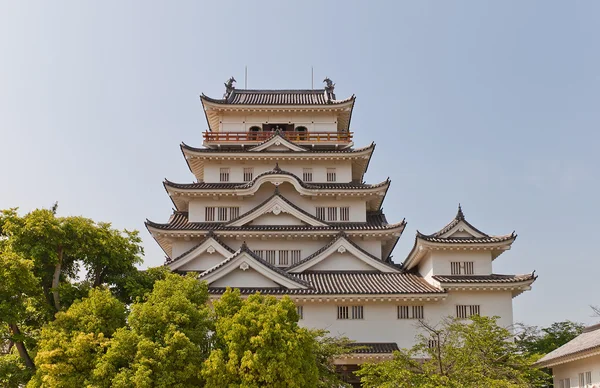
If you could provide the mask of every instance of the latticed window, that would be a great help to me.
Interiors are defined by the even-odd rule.
[[[352,306],[352,319],[363,319],[363,306]]]
[[[288,266],[289,264],[289,251],[287,250],[279,250],[279,266]]]
[[[337,221],[338,216],[337,218],[338,208],[336,207],[328,207],[327,210],[327,220],[330,221]]]
[[[349,207],[341,207],[340,210],[340,221],[349,221]]]
[[[215,207],[206,207],[205,210],[205,221],[214,221],[215,219]]]
[[[337,309],[337,319],[349,319],[349,306],[338,306]]]
[[[270,264],[275,265],[276,250],[266,250],[264,260],[268,262]]]
[[[240,209],[239,207],[229,207],[229,220],[232,220],[238,217],[239,217],[239,213]]]
[[[253,180],[254,169],[253,167],[243,168],[243,178],[244,182],[248,182]]]
[[[578,376],[579,383],[579,387],[585,387],[585,377],[584,373],[579,373]]]
[[[325,220],[325,207],[316,207],[316,218],[323,220]]]
[[[358,320],[364,318],[364,306],[337,306],[338,319],[349,319]]]
[[[221,221],[227,221],[228,209],[227,207],[219,207],[218,210],[218,220]]]
[[[429,339],[428,343],[428,347],[431,349],[435,349],[439,347],[439,341],[436,339]]]
[[[327,168],[326,174],[327,182],[336,182],[336,169],[334,168]]]
[[[254,252],[259,258],[264,259],[264,252],[266,251],[262,250],[255,250]]]
[[[293,265],[301,261],[301,250],[292,250],[291,253],[291,264]]]
[[[412,306],[405,305],[397,306],[397,313],[398,319],[424,319],[424,306],[420,305]]]
[[[220,182],[229,182],[230,174],[230,168],[228,168],[222,167],[224,168],[220,168]]]
[[[456,315],[458,318],[465,319],[469,318],[474,315],[480,315],[480,305],[457,305],[456,308]]]
[[[451,262],[451,274],[454,275],[470,275],[474,274],[474,262],[470,261],[471,262]]]
[[[297,306],[296,305],[297,311],[297,313],[299,317],[299,319],[303,319],[303,306],[301,305]]]
[[[304,168],[303,171],[303,181],[306,182],[312,182],[313,180],[313,169],[311,168]]]
[[[592,386],[592,373],[593,372],[589,371],[584,375],[586,375],[585,380],[586,378],[586,385]]]

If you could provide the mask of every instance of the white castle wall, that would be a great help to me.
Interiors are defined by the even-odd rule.
[[[592,385],[585,387],[600,387],[600,354],[587,358],[558,365],[552,368],[552,372],[554,381],[554,387],[559,387],[559,380],[564,379],[570,379],[571,385],[572,388],[578,388],[582,387],[579,383],[579,373],[591,372],[592,376]]]
[[[219,130],[223,132],[246,132],[253,126],[260,126],[267,123],[280,124],[295,124],[296,127],[301,126],[305,126],[310,132],[337,132],[337,116],[333,113],[322,112],[318,113],[303,113],[299,112],[283,113],[276,112],[270,113],[250,113],[228,112],[221,115]]]
[[[429,281],[433,275],[451,275],[451,262],[473,261],[474,265],[474,275],[488,275],[492,273],[492,258],[490,252],[478,251],[432,251],[426,258],[422,259],[419,265],[419,272],[423,277]]]
[[[397,305],[402,303],[388,302],[365,302],[345,303],[349,305],[364,305],[364,320],[337,320],[337,304],[332,302],[328,303],[307,302],[303,304],[303,311],[304,319],[300,320],[300,324],[306,327],[326,329],[333,335],[344,335],[358,342],[396,342],[400,348],[406,348],[412,346],[415,342],[417,332],[417,320],[397,319]],[[456,316],[456,305],[466,305],[477,304],[481,305],[481,314],[487,316],[501,316],[498,322],[501,326],[509,328],[512,324],[512,297],[510,292],[450,292],[446,300],[442,302],[432,302],[424,303],[424,313],[425,321],[435,324],[439,323],[443,318],[450,316]]]
[[[364,199],[352,198],[340,198],[339,200],[334,197],[306,197],[299,194],[292,185],[286,182],[279,186],[279,192],[287,199],[303,210],[312,215],[316,215],[316,206],[333,207],[343,207],[347,206],[350,208],[349,219],[350,222],[366,222],[366,202]],[[206,197],[191,200],[189,204],[189,213],[188,217],[191,222],[205,222],[205,207],[210,206],[240,207],[240,215],[241,215],[253,209],[272,196],[275,190],[275,186],[270,183],[265,183],[252,197]]]
[[[322,183],[327,182],[327,168],[336,168],[336,183],[348,183],[352,181],[351,161],[318,161],[292,164],[286,161],[281,161],[278,166],[283,170],[292,173],[302,179],[304,168],[312,168],[313,180],[314,183]],[[230,182],[237,183],[244,183],[243,174],[244,168],[254,168],[254,177],[264,172],[274,170],[277,160],[271,161],[248,161],[244,163],[233,161],[229,161],[226,163],[221,163],[214,161],[206,161],[204,168],[204,181],[208,183],[220,183],[220,168],[226,167],[230,167]]]

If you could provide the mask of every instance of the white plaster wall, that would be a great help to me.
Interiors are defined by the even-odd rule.
[[[172,247],[172,253],[171,258],[175,258],[186,252],[198,244],[200,240],[189,240],[187,241],[182,239],[178,239],[173,242]]]
[[[415,344],[415,337],[418,333],[416,320],[397,319],[397,311],[396,306],[401,303],[389,302],[360,302],[349,304],[362,304],[364,308],[364,320],[337,320],[337,303],[329,303],[305,302],[303,310],[304,318],[299,323],[305,327],[327,329],[333,335],[344,335],[358,342],[396,342],[400,348],[408,348]],[[455,316],[455,305],[460,304],[479,304],[481,308],[481,314],[488,316],[501,316],[498,322],[501,326],[508,327],[512,326],[512,298],[509,292],[451,292],[445,302],[432,302],[424,303],[424,317],[427,322],[435,324],[448,316]]]
[[[343,253],[343,254],[335,252],[315,265],[308,269],[312,271],[342,271],[363,270],[372,271],[376,269],[348,252]]]
[[[301,112],[281,113],[277,112],[267,113],[254,113],[226,112],[221,115],[221,119],[220,130],[224,132],[246,132],[251,127],[255,125],[261,127],[263,123],[286,124],[293,123],[296,127],[301,126],[305,126],[309,131],[318,132],[337,132],[337,115],[333,113],[321,112],[323,113],[311,113]]]
[[[488,275],[492,273],[492,258],[490,252],[480,251],[432,251],[428,260],[422,261],[419,266],[419,271],[424,277],[428,274],[433,275],[451,275],[451,262],[472,261],[474,262],[474,275]]]
[[[357,198],[348,198],[336,199],[332,197],[309,197],[301,196],[290,183],[284,183],[279,186],[280,193],[287,199],[311,215],[316,215],[316,206],[333,207],[343,207],[348,206],[350,209],[349,222],[366,222],[366,200]],[[236,206],[240,208],[240,215],[241,215],[253,209],[272,196],[275,190],[275,186],[270,183],[266,183],[251,197],[213,197],[207,197],[194,199],[190,200],[189,207],[189,220],[192,222],[205,222],[205,207],[209,206],[222,207]],[[338,220],[340,215],[338,209]]]
[[[225,260],[227,258],[216,252],[209,254],[208,252],[204,252],[199,255],[193,259],[189,261],[177,269],[179,271],[203,271],[209,269]]]
[[[320,183],[327,182],[326,168],[336,168],[336,183],[347,183],[352,181],[352,172],[351,161],[345,161],[319,161],[299,163],[295,163],[287,161],[283,161],[278,165],[282,170],[290,172],[302,179],[304,168],[313,168],[313,182]],[[220,168],[230,167],[230,182],[239,183],[243,183],[243,169],[253,167],[255,177],[264,172],[272,170],[275,167],[277,160],[272,161],[249,161],[245,163],[232,161],[226,163],[222,163],[215,161],[206,161],[204,168],[204,181],[208,183],[216,183],[220,182]]]
[[[559,380],[567,378],[571,379],[571,388],[577,387],[580,388],[579,381],[579,373],[592,372],[592,386],[588,387],[600,387],[600,355],[594,356],[579,360],[570,362],[553,367],[552,370],[554,381],[554,387],[559,387],[558,382]]]
[[[213,287],[238,287],[236,288],[251,287],[264,288],[279,287],[279,285],[258,272],[250,268],[245,271],[238,269],[231,272],[210,284]]]
[[[298,218],[292,215],[288,214],[282,212],[277,215],[270,213],[265,214],[253,220],[249,225],[307,225]]]

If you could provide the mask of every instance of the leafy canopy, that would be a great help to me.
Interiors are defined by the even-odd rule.
[[[520,352],[510,331],[497,325],[497,318],[473,316],[471,322],[456,320],[447,320],[441,323],[439,328],[431,326],[422,321],[421,326],[424,333],[419,335],[417,343],[413,348],[395,353],[393,360],[375,364],[364,364],[357,373],[365,387],[416,387],[431,388],[435,387],[468,388],[473,387],[514,388],[538,386],[545,381],[545,374],[532,366],[536,358]]]

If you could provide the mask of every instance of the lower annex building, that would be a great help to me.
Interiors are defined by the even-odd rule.
[[[203,148],[181,144],[182,153],[195,179],[194,183],[176,183],[166,180],[164,186],[176,209],[166,224],[147,221],[146,227],[167,255],[166,265],[173,271],[198,273],[198,278],[208,283],[210,293],[216,298],[228,287],[239,288],[244,295],[258,292],[279,296],[288,295],[296,302],[302,326],[328,329],[332,335],[344,335],[365,346],[362,351],[337,362],[350,365],[390,357],[392,350],[413,346],[416,333],[416,319],[435,323],[448,316],[467,318],[474,314],[500,317],[499,324],[506,326],[512,325],[512,298],[531,288],[535,274],[503,275],[493,273],[493,262],[513,244],[516,234],[488,235],[467,221],[460,206],[454,218],[440,230],[431,234],[417,233],[413,248],[402,264],[391,262],[391,254],[406,225],[405,221],[389,223],[381,208],[391,182],[365,183],[364,179],[375,145],[354,149],[350,121],[356,97],[336,100],[333,83],[327,78],[325,88],[317,90],[236,90],[233,77],[226,84],[226,93],[220,100],[201,95],[201,100],[209,128],[204,134]]]

